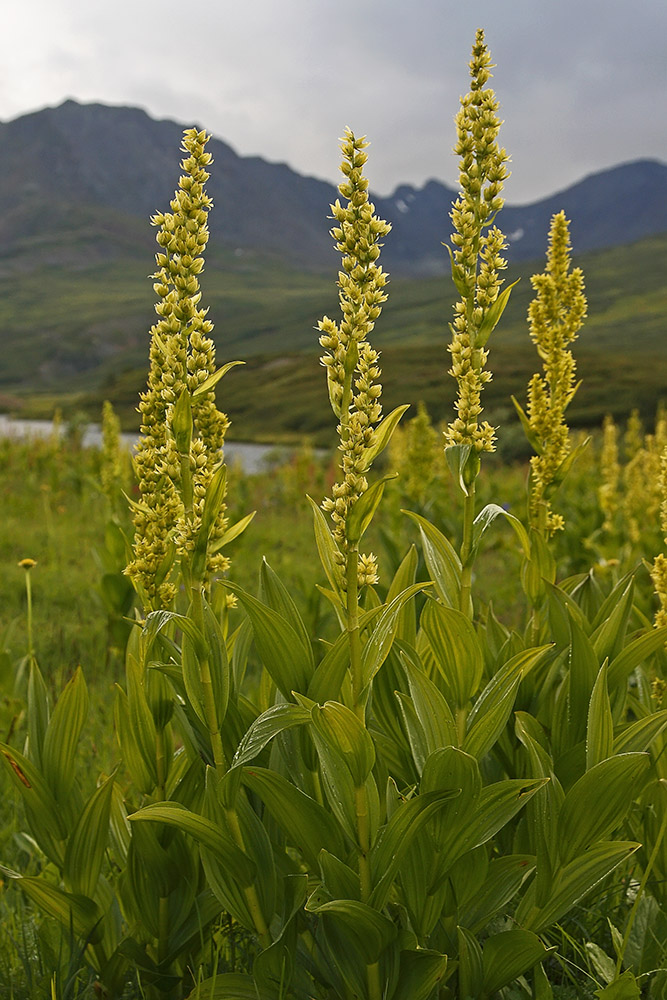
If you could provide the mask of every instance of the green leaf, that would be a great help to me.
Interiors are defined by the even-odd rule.
[[[420,532],[424,556],[431,580],[433,581],[439,597],[448,607],[458,607],[461,582],[461,564],[459,556],[447,538],[433,525],[425,518],[413,512],[402,511],[417,524]]]
[[[440,791],[423,792],[418,796],[400,804],[382,831],[370,855],[371,868],[375,884],[370,900],[371,905],[379,909],[385,905],[405,854],[409,849],[415,837],[428,821],[450,800],[459,796],[459,789],[445,789]]]
[[[313,737],[319,754],[328,756],[333,751],[345,764],[350,773],[355,788],[362,788],[375,763],[375,750],[373,741],[364,724],[354,712],[342,704],[331,701],[321,707],[316,705],[312,710]]]
[[[574,617],[570,616],[570,647],[568,659],[569,674],[568,705],[569,728],[568,737],[568,746],[573,746],[585,737],[591,696],[600,668],[600,664],[595,650],[590,640]]]
[[[26,877],[2,868],[3,873],[17,882],[29,898],[48,916],[56,920],[68,931],[72,929],[77,938],[93,944],[98,943],[102,936],[102,930],[99,925],[104,917],[95,901],[85,896],[64,892],[43,877]]]
[[[396,636],[396,623],[401,612],[410,599],[428,587],[430,583],[417,583],[408,587],[383,608],[368,640],[362,649],[361,664],[362,688],[367,687],[384,662],[390,651]]]
[[[301,637],[287,620],[275,611],[264,604],[235,584],[226,582],[226,587],[239,597],[252,624],[257,651],[267,671],[285,698],[289,701],[293,691],[305,692],[313,672],[312,650],[310,646],[306,647]]]
[[[608,657],[610,664],[623,648],[628,622],[632,608],[634,593],[634,580],[631,578],[620,598],[609,615],[596,630],[591,638],[599,663]]]
[[[560,853],[562,863],[567,864],[611,832],[621,824],[641,786],[641,778],[649,767],[650,759],[647,754],[633,753],[611,757],[593,766],[574,784],[565,797],[558,821]]]
[[[253,511],[226,529],[220,538],[216,539],[209,547],[209,552],[212,554],[217,552],[241,535],[249,525],[255,516],[256,511]]]
[[[445,975],[447,964],[447,956],[435,951],[426,949],[412,950],[401,950],[398,981],[394,995],[397,999],[404,998],[411,1000],[428,1000]]]
[[[276,735],[290,728],[311,722],[311,712],[297,705],[283,703],[271,707],[254,721],[239,745],[233,760],[233,767],[246,764],[253,760]]]
[[[14,785],[20,793],[24,802],[39,825],[40,829],[33,831],[39,842],[41,827],[56,842],[63,841],[67,834],[61,811],[48,785],[34,764],[11,746],[0,743],[0,758],[5,765]],[[49,851],[44,848],[47,854],[55,860]]]
[[[171,429],[174,437],[177,451],[183,456],[189,456],[192,437],[192,410],[189,390],[186,386],[181,392],[172,411]]]
[[[616,732],[614,738],[613,750],[614,754],[621,754],[646,751],[654,740],[664,729],[667,724],[667,708],[643,718],[639,719]]]
[[[111,805],[114,787],[114,775],[111,775],[93,794],[86,804],[68,840],[65,855],[63,874],[66,885],[71,892],[94,898],[108,840]]]
[[[483,348],[486,344],[491,334],[497,325],[507,305],[512,290],[520,279],[518,279],[501,292],[496,299],[487,310],[484,316],[481,324],[476,334],[474,348]]]
[[[602,1000],[639,1000],[641,995],[639,985],[632,971],[628,970],[607,986],[601,989],[596,991],[596,996]]]
[[[333,816],[321,805],[279,774],[271,770],[255,767],[244,767],[242,782],[261,798],[269,812],[285,833],[289,844],[301,851],[311,870],[317,870],[319,851],[323,848],[338,857],[346,856],[345,842],[341,830]]]
[[[466,496],[468,496],[470,484],[467,480],[471,479],[468,469],[468,464],[471,457],[472,449],[472,445],[468,444],[464,445],[459,444],[455,445],[450,445],[445,448],[445,456],[451,473],[457,485]],[[477,455],[473,452],[473,462],[479,462]],[[477,477],[472,476],[472,481]]]
[[[258,988],[251,975],[235,973],[220,973],[200,982],[188,996],[186,1000],[274,1000],[273,992]]]
[[[348,513],[345,526],[346,537],[349,543],[354,544],[358,543],[369,526],[382,498],[386,482],[398,477],[396,472],[384,476],[373,484],[354,502]]]
[[[481,947],[475,936],[462,926],[457,927],[459,970],[458,968],[459,984],[459,996],[466,999],[479,997],[482,989],[483,975],[483,959]]]
[[[128,769],[134,783],[140,792],[146,794],[154,789],[156,775],[146,763],[137,741],[137,737],[130,719],[129,699],[120,686],[116,684],[116,701],[114,707],[114,723],[124,762]]]
[[[600,670],[591,695],[588,717],[586,745],[586,766],[587,770],[611,756],[613,752],[614,737],[613,732],[613,720],[607,685],[607,665],[606,660]]]
[[[552,647],[547,645],[522,651],[510,659],[491,679],[476,701],[467,719],[467,732],[462,748],[480,760],[493,746],[503,730],[511,712],[519,685],[524,676],[537,664]]]
[[[561,919],[580,900],[612,871],[639,849],[640,844],[629,842],[619,842],[607,843],[603,842],[592,847],[558,872],[558,876],[554,881],[554,888],[545,905],[539,908],[535,903],[535,883],[530,886],[520,902],[515,915],[518,924],[539,934]]]
[[[42,749],[49,722],[49,701],[47,689],[42,675],[36,661],[33,657],[30,661],[30,667],[28,683],[27,711],[28,719],[28,731],[30,735],[30,755],[37,767],[42,768]]]
[[[215,824],[208,819],[187,809],[178,802],[167,801],[150,804],[127,817],[130,822],[152,822],[174,827],[189,835],[212,851],[222,863],[230,869],[240,884],[245,887],[253,884],[256,878],[256,866],[248,856]]]
[[[412,701],[418,718],[423,729],[429,755],[441,747],[458,746],[458,740],[455,719],[443,695],[422,668],[402,654],[403,664],[407,675]]]
[[[466,927],[474,933],[481,933],[494,917],[503,911],[535,869],[535,857],[528,855],[507,855],[493,860],[489,863],[486,877],[481,888],[477,887],[471,895],[467,895],[458,902],[459,918]]]
[[[260,583],[259,598],[262,602],[280,615],[283,619],[289,623],[299,637],[304,649],[310,653],[310,662],[311,670],[314,666],[310,637],[297,607],[289,592],[269,565],[264,557],[260,567]]]
[[[615,657],[610,664],[608,674],[609,689],[613,690],[626,682],[628,677],[636,667],[654,653],[663,648],[667,642],[667,625],[658,628],[654,628],[628,643]]]
[[[334,900],[320,904],[314,893],[306,904],[306,910],[334,920],[338,928],[350,940],[350,944],[361,953],[367,965],[375,964],[385,950],[396,938],[397,928],[393,921],[370,906],[359,901],[346,899]]]
[[[511,399],[516,411],[527,439],[537,456],[543,455],[544,451],[543,445],[537,433],[533,428],[528,417],[516,398],[512,394]]]
[[[522,548],[525,557],[530,558],[531,550],[529,536],[523,524],[512,514],[499,505],[492,503],[486,505],[473,521],[473,535],[472,556],[473,560],[479,548],[482,536],[491,523],[499,516],[504,517],[513,529]]]
[[[435,658],[436,665],[451,695],[451,700],[458,710],[466,707],[470,698],[476,692],[483,673],[483,656],[474,627],[466,615],[456,609],[428,600],[421,614],[421,625],[428,639]]]
[[[321,509],[310,496],[307,496],[313,511],[315,539],[321,563],[333,592],[340,598],[340,577],[342,561],[342,554],[334,539],[326,519]]]
[[[63,806],[69,795],[75,778],[75,756],[79,739],[88,711],[88,695],[82,671],[79,666],[60,696],[53,712],[45,735],[42,753],[44,777],[50,786],[57,801]]]
[[[514,929],[491,936],[485,941],[483,952],[483,987],[485,993],[492,994],[503,987],[509,985],[547,957],[556,947],[546,948],[535,934],[526,930]]]
[[[192,399],[197,400],[214,389],[218,382],[232,369],[237,366],[246,364],[242,361],[233,361],[224,365],[199,384],[192,394]]]
[[[396,408],[390,413],[373,429],[369,445],[364,449],[361,459],[363,467],[358,470],[362,473],[368,471],[375,460],[388,445],[395,430],[410,404],[406,404]]]

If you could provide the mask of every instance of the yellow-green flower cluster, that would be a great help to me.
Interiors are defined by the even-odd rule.
[[[398,482],[405,497],[413,503],[424,505],[431,493],[434,480],[440,471],[446,468],[444,454],[440,446],[440,435],[433,426],[424,402],[419,402],[417,410],[417,414],[406,426],[397,428],[391,440],[390,451],[392,466],[399,474]]]
[[[341,167],[345,179],[339,186],[340,195],[348,202],[344,205],[338,200],[331,206],[336,225],[331,231],[336,247],[342,254],[342,268],[338,277],[339,296],[342,318],[339,323],[325,316],[319,323],[320,343],[326,352],[320,360],[326,369],[330,401],[338,422],[343,479],[333,486],[332,496],[323,502],[323,509],[330,512],[334,525],[334,534],[341,551],[341,582],[345,576],[346,522],[351,508],[368,487],[365,475],[368,469],[365,454],[375,426],[381,419],[379,356],[367,340],[386,300],[385,288],[387,277],[377,262],[380,254],[381,240],[390,230],[390,226],[374,214],[374,205],[368,201],[368,182],[363,173],[368,143],[347,129],[340,145],[343,155]],[[375,557],[368,555],[359,558],[359,584],[377,582]]]
[[[220,464],[228,419],[216,408],[214,390],[194,393],[215,372],[215,351],[210,335],[214,327],[200,303],[201,295],[198,277],[204,266],[203,254],[208,240],[207,218],[212,202],[204,190],[212,157],[205,149],[209,136],[203,131],[191,129],[184,131],[182,170],[179,186],[170,204],[171,212],[157,214],[150,221],[159,228],[154,289],[160,298],[155,307],[159,320],[151,329],[150,366],[147,389],[140,398],[141,435],[135,461],[141,499],[134,509],[135,538],[134,559],[126,569],[149,605],[169,605],[176,591],[171,575],[175,557],[191,553],[199,526],[204,498],[215,468]],[[184,497],[182,460],[172,429],[174,408],[184,389],[190,394],[193,428],[187,461],[192,498]],[[208,560],[208,573],[224,571],[228,566],[226,558],[217,555]],[[220,536],[226,525],[224,504],[212,533],[213,540]]]
[[[531,337],[543,362],[544,375],[535,374],[528,386],[528,417],[533,434],[540,443],[539,453],[531,459],[531,477],[529,511],[531,524],[551,535],[564,526],[562,517],[552,512],[548,495],[550,490],[558,481],[560,468],[571,450],[568,427],[564,419],[565,411],[575,392],[575,360],[568,346],[576,337],[586,315],[587,305],[584,289],[583,273],[580,268],[571,269],[569,224],[564,212],[552,216],[545,272],[530,278],[536,295],[529,307],[528,317]]]
[[[667,625],[667,556],[661,552],[654,561],[651,570],[651,575],[659,603],[659,608],[656,614],[655,621],[656,626]],[[665,543],[667,546],[667,443],[662,453],[661,462],[661,471],[659,479],[659,484],[662,495],[662,501],[660,509],[660,521]]]
[[[600,508],[604,516],[603,530],[608,532],[612,531],[616,513],[619,507],[619,496],[618,492],[621,472],[619,460],[618,439],[618,429],[611,415],[606,415],[603,424],[603,433],[600,463],[601,484],[598,490]]]
[[[100,477],[102,488],[112,510],[116,502],[123,478],[123,464],[120,433],[120,422],[111,403],[106,399],[103,404],[102,415],[102,443]]]
[[[486,86],[491,75],[491,57],[485,44],[483,31],[478,30],[470,64],[471,89],[461,100],[461,106],[456,118],[457,142],[453,150],[460,158],[459,165],[460,191],[451,213],[454,230],[451,237],[453,278],[461,299],[454,306],[453,338],[449,348],[452,358],[450,373],[458,381],[457,416],[444,433],[448,445],[472,445],[477,452],[494,451],[494,429],[485,421],[480,424],[482,388],[493,376],[485,369],[488,353],[485,349],[486,337],[480,335],[485,317],[498,296],[502,279],[500,275],[507,263],[501,255],[506,246],[502,232],[491,223],[504,203],[500,193],[509,174],[506,167],[508,155],[497,143],[501,122],[496,114],[499,106],[492,89]]]
[[[656,419],[654,434],[644,434],[643,425],[637,410],[633,410],[628,421],[624,442],[627,461],[622,471],[623,491],[622,509],[624,530],[630,541],[636,545],[641,539],[645,524],[656,523],[664,498],[661,476],[661,465],[662,455],[667,444],[667,423],[663,412],[659,410]]]

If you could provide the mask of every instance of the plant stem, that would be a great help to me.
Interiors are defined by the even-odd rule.
[[[25,573],[27,610],[27,628],[28,650],[28,656],[31,662],[34,660],[33,626],[32,603],[31,577],[29,568]]]
[[[363,680],[361,666],[361,644],[359,624],[358,589],[358,545],[349,546],[347,553],[346,578],[347,590],[347,627],[349,642],[350,665],[353,697],[353,709],[363,723],[365,717],[364,707],[361,701],[362,687]]]
[[[461,575],[460,610],[469,617],[472,617],[472,610],[471,591],[473,562],[472,558],[473,534],[473,525],[475,513],[475,483],[469,486],[469,493],[465,497],[463,511],[463,535],[460,556],[462,567]]]
[[[221,728],[216,708],[208,654],[204,651],[199,658],[200,677],[202,686],[206,724],[209,733],[214,761],[217,773],[221,777],[228,771],[228,764],[222,743]],[[203,597],[201,582],[196,580],[192,588],[192,600],[193,618],[202,635],[204,635],[204,620]]]
[[[357,825],[359,853],[359,871],[361,895],[361,902],[368,903],[372,893],[372,884],[369,855],[370,851],[370,827],[368,811],[368,800],[365,785],[355,787],[355,806]],[[382,1000],[382,991],[379,966],[377,962],[367,966],[367,973],[368,993],[370,1000]]]
[[[263,915],[256,886],[249,886],[244,889],[245,898],[261,945],[264,950],[272,944],[271,936]],[[239,821],[237,812],[235,808],[226,808],[225,813],[229,828],[233,838],[238,847],[245,852],[245,843]]]

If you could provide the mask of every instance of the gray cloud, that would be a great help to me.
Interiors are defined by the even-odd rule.
[[[483,26],[497,67],[494,82],[505,121],[501,139],[511,155],[513,175],[506,190],[510,202],[529,201],[563,187],[596,169],[643,156],[667,159],[666,63],[667,5],[657,0],[593,0],[481,0],[474,4],[436,0],[244,0],[201,0],[197,5],[174,0],[117,0],[112,4],[92,4],[83,0],[26,0],[13,8],[13,22],[5,29],[4,66],[0,72],[0,117],[9,118],[67,98],[140,105],[156,116],[201,123],[242,153],[286,161],[301,172],[336,179],[338,159],[337,138],[347,124],[372,140],[369,174],[373,188],[384,195],[401,182],[420,184],[430,177],[456,182],[456,163],[451,151],[458,98],[467,88],[467,62],[476,27]]]

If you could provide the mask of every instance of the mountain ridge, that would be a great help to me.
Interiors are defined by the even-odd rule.
[[[7,262],[14,250],[32,239],[39,256],[46,242],[64,231],[77,233],[76,220],[89,207],[86,255],[119,256],[135,244],[138,255],[154,244],[147,220],[155,212],[166,207],[179,178],[178,158],[183,126],[168,119],[156,119],[140,108],[69,101],[0,123],[0,261]],[[279,257],[288,264],[320,271],[336,268],[337,262],[328,231],[330,207],[338,192],[329,182],[301,174],[285,163],[272,163],[259,156],[241,157],[223,140],[213,136],[208,147],[215,158],[207,188],[216,206],[210,217],[211,247]],[[576,253],[615,246],[667,231],[667,165],[656,160],[638,159],[595,173],[548,197],[526,205],[504,205],[499,225],[508,236],[510,261],[543,257],[551,214],[562,208],[571,220],[572,240]],[[441,244],[449,237],[451,203],[457,192],[434,178],[419,188],[401,183],[389,197],[374,196],[376,210],[393,225],[383,251],[383,265],[398,275],[443,274],[449,265]],[[102,232],[95,248],[93,208],[99,213]]]

